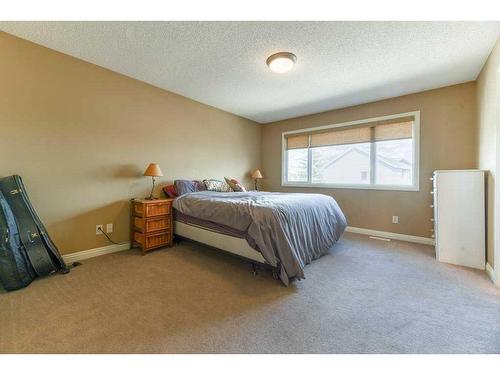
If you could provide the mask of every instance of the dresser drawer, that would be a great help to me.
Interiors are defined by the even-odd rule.
[[[143,248],[148,249],[169,245],[171,241],[171,232],[166,232],[150,234],[145,234],[138,232],[134,232],[134,240],[142,246]]]
[[[171,228],[172,223],[171,222],[171,216],[158,216],[145,219],[140,217],[134,217],[134,225],[136,229],[144,233],[148,233],[152,232],[161,231]]]

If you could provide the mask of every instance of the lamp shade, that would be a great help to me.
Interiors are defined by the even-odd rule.
[[[257,169],[258,170],[253,171],[251,177],[254,179],[262,179],[263,177],[261,171]]]
[[[163,174],[158,164],[156,163],[151,163],[149,165],[144,173],[144,176],[160,177],[164,175]]]

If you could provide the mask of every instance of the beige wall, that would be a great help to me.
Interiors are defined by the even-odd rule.
[[[431,203],[431,183],[429,178],[435,169],[476,168],[476,82],[462,84],[362,105],[277,122],[264,125],[262,133],[262,171],[265,178],[263,182],[265,189],[292,192],[304,191],[329,194],[337,200],[346,215],[349,225],[359,227],[425,237],[430,237],[432,210],[428,207]],[[281,188],[281,134],[285,131],[405,112],[421,110],[420,192],[309,188]],[[399,215],[399,224],[392,224],[392,215]]]
[[[496,181],[497,177],[496,172],[500,150],[497,141],[498,137],[497,133],[500,126],[499,120],[500,114],[499,112],[500,100],[498,96],[499,85],[498,81],[499,77],[500,61],[500,38],[478,77],[477,84],[477,105],[478,109],[477,113],[478,133],[478,167],[488,171],[487,190],[487,259],[489,264],[494,268],[494,230],[499,226],[495,223],[494,210],[495,204],[500,204],[495,198],[495,188],[500,189]]]
[[[150,162],[159,162],[166,177],[160,179],[160,186],[176,178],[221,178],[225,175],[248,179],[247,173],[260,165],[260,138],[261,126],[253,122],[126,77],[96,66],[0,32],[0,78],[2,94],[0,98],[0,176],[18,173],[23,177],[32,202],[62,253],[66,253],[108,245],[103,236],[95,236],[95,224],[115,223],[115,241],[128,241],[129,199],[133,197],[145,197],[149,191],[151,180],[140,175]]]

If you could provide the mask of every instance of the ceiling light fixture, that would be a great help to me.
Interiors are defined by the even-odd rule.
[[[281,74],[287,72],[292,69],[297,59],[296,55],[292,53],[288,52],[280,52],[267,57],[266,63],[273,72]]]

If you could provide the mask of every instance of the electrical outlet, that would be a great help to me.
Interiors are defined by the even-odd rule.
[[[97,225],[96,226],[96,235],[102,235],[103,225],[101,224]]]
[[[397,216],[392,216],[392,223],[394,224],[398,224],[399,222],[399,217]]]
[[[106,233],[112,233],[113,231],[113,223],[108,223],[106,226]]]

